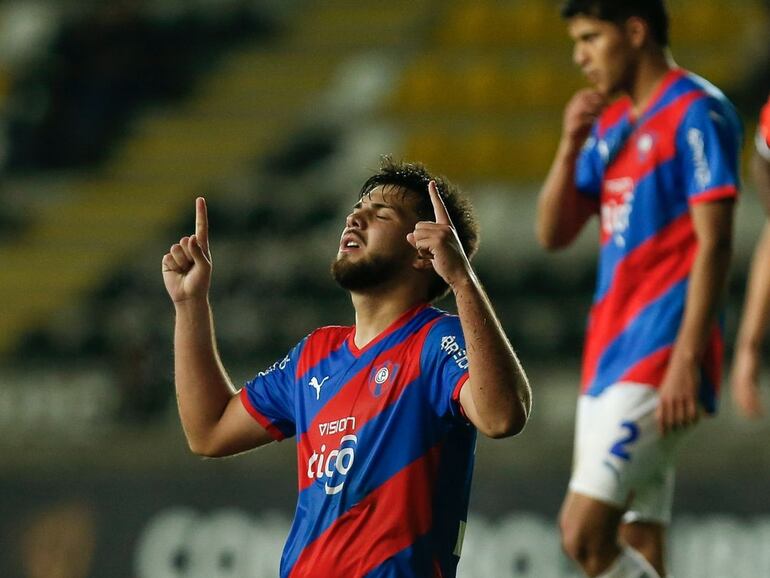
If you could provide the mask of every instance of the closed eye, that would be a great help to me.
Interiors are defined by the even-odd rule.
[[[583,35],[578,38],[578,42],[580,42],[586,44],[592,44],[598,39],[599,35],[598,33],[588,33]]]

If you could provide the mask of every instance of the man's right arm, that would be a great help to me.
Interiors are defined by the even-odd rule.
[[[271,442],[275,439],[248,413],[236,392],[222,364],[216,348],[212,314],[208,301],[190,300],[177,304],[174,340],[174,358],[176,393],[180,417],[188,444],[193,453],[208,457],[222,457],[237,454]]]
[[[577,236],[588,219],[598,211],[597,202],[579,193],[575,184],[575,171],[580,151],[596,119],[605,105],[605,100],[597,91],[586,89],[575,94],[565,109],[563,130],[558,149],[551,167],[539,194],[536,227],[537,238],[541,245],[548,250],[560,249],[570,244]]]
[[[200,197],[196,202],[196,233],[173,245],[162,261],[164,283],[175,307],[174,359],[176,392],[180,416],[189,447],[194,453],[210,457],[219,457],[242,452],[274,440],[266,430],[251,417],[238,398],[216,350],[213,321],[208,299],[212,267],[208,241],[208,227],[205,201]]]

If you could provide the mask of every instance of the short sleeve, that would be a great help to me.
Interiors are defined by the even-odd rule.
[[[598,129],[596,124],[583,146],[577,160],[575,172],[575,185],[577,190],[583,195],[593,199],[598,199],[601,191],[603,174],[603,167],[602,158],[599,150],[601,145],[598,135]]]
[[[260,372],[251,380],[247,382],[241,392],[241,399],[246,409],[268,432],[274,439],[279,440],[292,436],[296,433],[295,400],[296,383],[295,372],[298,358],[307,338],[306,338],[284,357],[265,370]]]
[[[690,204],[733,198],[737,196],[739,188],[739,161],[742,132],[740,122],[732,110],[714,98],[702,98],[691,105],[684,117],[677,131],[677,150],[680,166],[682,170],[684,191]]]
[[[429,386],[429,392],[430,402],[437,414],[443,417],[452,417],[465,421],[460,408],[459,399],[460,391],[468,378],[468,361],[465,346],[465,341],[459,318],[455,316],[448,316],[439,320],[429,332],[424,343],[421,355],[421,372],[427,379]]]

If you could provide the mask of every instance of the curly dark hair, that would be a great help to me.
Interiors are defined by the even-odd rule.
[[[596,18],[619,25],[623,24],[628,18],[635,16],[642,18],[648,23],[654,39],[660,47],[667,47],[669,43],[669,19],[664,0],[566,0],[563,4],[561,10],[561,16],[567,20],[576,16],[587,16]]]
[[[469,259],[476,253],[479,242],[479,227],[475,212],[469,200],[459,188],[442,175],[432,174],[422,163],[402,162],[395,161],[389,156],[383,156],[378,170],[364,182],[359,193],[359,200],[379,186],[390,186],[398,188],[416,201],[416,210],[419,220],[434,221],[435,215],[428,191],[428,185],[431,180],[435,181],[439,194],[445,205],[464,251]],[[435,279],[429,290],[429,300],[434,300],[443,296],[448,290],[447,284],[438,274],[434,274]]]

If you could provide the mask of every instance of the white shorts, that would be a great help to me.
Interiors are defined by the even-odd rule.
[[[666,524],[670,521],[675,479],[674,454],[684,432],[670,434],[663,438],[658,433],[655,414],[659,401],[658,390],[647,385],[623,382],[612,385],[597,397],[582,395],[578,401],[573,471],[569,486],[570,490],[626,510],[623,522],[647,521]]]

